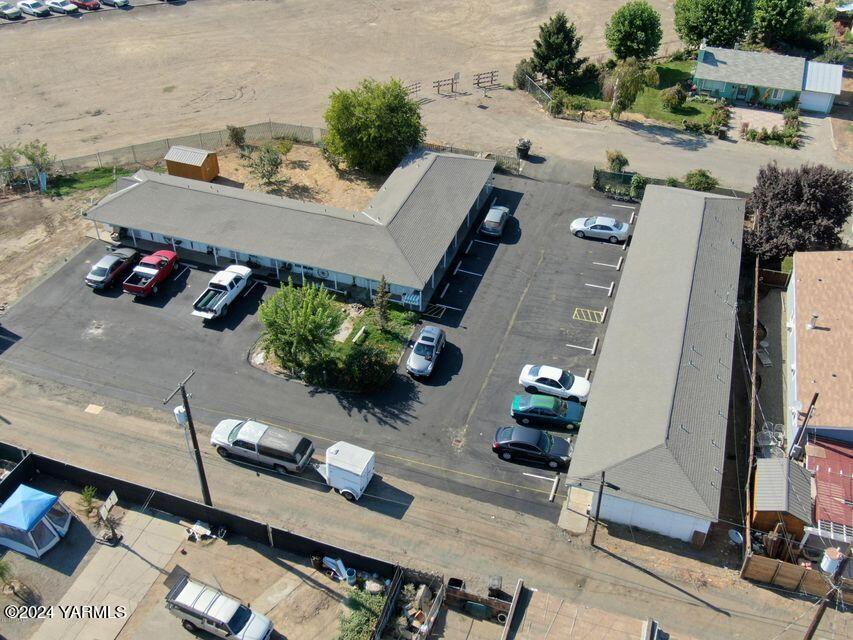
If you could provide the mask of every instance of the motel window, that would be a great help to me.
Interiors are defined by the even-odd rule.
[[[782,99],[784,95],[784,91],[779,89],[773,89],[771,96],[771,99],[776,100],[780,100]]]

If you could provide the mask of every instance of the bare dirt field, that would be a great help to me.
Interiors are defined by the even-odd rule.
[[[82,206],[88,205],[90,197],[100,198],[105,191],[74,194],[68,197],[57,199],[35,195],[0,199],[0,301],[0,312],[15,301],[21,294],[54,266],[59,266],[63,259],[88,242],[86,235],[93,227],[79,215]]]
[[[242,184],[244,189],[255,191],[266,191],[281,196],[300,200],[320,203],[353,211],[360,211],[370,202],[384,179],[351,172],[338,173],[328,164],[317,147],[302,145],[294,145],[284,161],[278,182],[271,188],[264,187],[250,172],[239,152],[231,150],[218,154],[220,176],[224,179]]]
[[[409,82],[422,81],[425,94],[432,95],[431,82],[460,71],[463,89],[470,90],[472,74],[497,69],[502,82],[509,82],[516,61],[528,55],[540,23],[563,8],[584,36],[583,53],[593,58],[606,55],[603,33],[606,21],[622,0],[518,0],[442,0],[426,3],[415,0],[371,1],[330,0],[320,3],[309,0],[195,0],[182,4],[165,4],[85,15],[76,20],[61,19],[0,26],[0,55],[9,62],[9,70],[0,77],[0,95],[6,97],[0,116],[0,141],[9,142],[41,138],[62,158],[180,134],[216,129],[227,123],[251,123],[268,119],[319,126],[329,93],[337,87],[350,87],[366,75],[381,79],[394,76]],[[662,50],[677,48],[672,25],[672,3],[668,0],[650,1],[661,12],[664,35]],[[85,59],[74,59],[72,73],[62,61],[82,42],[86,43]]]

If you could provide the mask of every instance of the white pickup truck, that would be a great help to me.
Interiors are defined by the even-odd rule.
[[[247,267],[239,265],[232,265],[217,273],[212,277],[206,289],[194,303],[192,315],[201,317],[208,320],[225,315],[230,305],[245,289],[253,272]]]

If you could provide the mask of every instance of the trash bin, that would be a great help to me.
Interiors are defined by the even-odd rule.
[[[524,160],[528,159],[531,146],[530,140],[526,139],[520,139],[517,143],[516,148],[516,152],[517,158]]]
[[[726,140],[727,138],[727,132],[726,128],[721,126],[718,130],[718,138],[721,140]]]

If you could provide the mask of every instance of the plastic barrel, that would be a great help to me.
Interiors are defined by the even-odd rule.
[[[351,568],[346,569],[347,584],[351,586],[356,584],[356,570]]]

